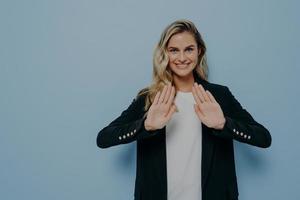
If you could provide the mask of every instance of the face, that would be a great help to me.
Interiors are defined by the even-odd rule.
[[[192,72],[193,70],[196,66],[198,59],[198,55],[200,54],[200,50],[198,50],[197,44],[194,37],[191,33],[187,32],[182,32],[184,33],[179,33],[172,36],[169,40],[168,47],[167,45],[167,50],[169,58],[169,67],[172,72],[173,72],[173,76],[176,76],[177,78],[181,78],[189,76],[192,76]]]

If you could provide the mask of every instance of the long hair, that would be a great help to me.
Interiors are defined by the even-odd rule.
[[[182,19],[184,20],[178,20],[168,25],[162,33],[159,41],[155,48],[153,56],[153,69],[152,82],[150,86],[140,91],[137,95],[146,95],[145,101],[145,105],[144,110],[147,111],[151,105],[157,92],[163,89],[164,85],[168,84],[170,81],[173,86],[173,78],[171,70],[168,68],[169,58],[167,52],[167,46],[170,39],[173,35],[184,32],[188,32],[193,35],[198,47],[201,51],[198,57],[198,61],[194,70],[202,79],[207,80],[208,74],[208,68],[206,60],[206,47],[201,35],[198,31],[195,25],[191,21]]]

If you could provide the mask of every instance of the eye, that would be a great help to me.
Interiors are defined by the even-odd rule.
[[[170,49],[170,52],[173,53],[174,53],[178,51],[177,49]]]
[[[195,49],[191,48],[188,48],[186,50],[189,52],[191,52]]]

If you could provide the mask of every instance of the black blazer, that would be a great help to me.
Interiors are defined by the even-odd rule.
[[[268,130],[263,126],[255,121],[252,117],[240,104],[231,93],[227,87],[207,82],[194,74],[195,81],[201,84],[205,90],[209,90],[213,95],[222,108],[226,121],[223,131],[209,128],[202,124],[202,187],[202,200],[233,200],[238,199],[238,191],[235,166],[233,143],[233,139],[245,143],[259,147],[266,148],[271,145],[271,136]],[[144,127],[145,113],[144,107],[145,103],[145,95],[136,97],[126,110],[118,117],[100,131],[97,137],[97,145],[101,148],[107,148],[115,145],[124,144],[137,141],[137,163],[134,196],[136,200],[167,200],[167,175],[166,150],[165,127],[161,129],[153,131],[146,131]]]

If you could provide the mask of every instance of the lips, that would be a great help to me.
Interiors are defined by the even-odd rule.
[[[186,64],[182,65],[176,65],[176,67],[180,68],[178,69],[183,69],[189,66],[189,64]]]

